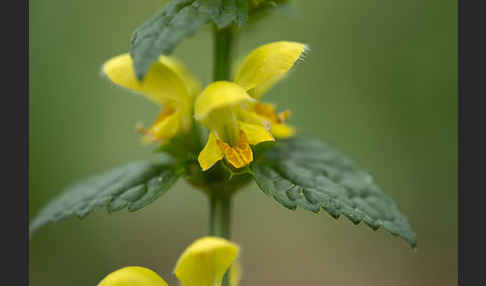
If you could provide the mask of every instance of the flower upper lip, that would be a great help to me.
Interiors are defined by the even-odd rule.
[[[228,107],[236,106],[245,102],[251,102],[256,100],[250,97],[242,87],[234,83],[226,81],[218,81],[209,85],[197,98],[195,104],[195,116],[196,120],[203,120],[213,111],[217,109]]]

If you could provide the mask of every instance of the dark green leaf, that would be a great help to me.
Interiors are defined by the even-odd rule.
[[[33,232],[42,226],[51,222],[55,222],[75,214],[81,219],[97,208],[106,206],[109,212],[117,211],[127,207],[129,211],[135,211],[146,206],[154,201],[168,190],[177,180],[180,176],[173,167],[167,161],[161,162],[142,162],[134,162],[93,177],[83,180],[68,187],[56,198],[43,208],[32,222],[30,226],[30,231]]]
[[[192,35],[204,24],[211,20],[220,28],[226,27],[233,22],[241,26],[246,23],[248,12],[248,5],[247,1],[237,0],[173,0],[162,8],[158,12],[135,31],[131,40],[131,55],[134,61],[134,67],[138,78],[141,80],[153,62],[162,54],[170,54],[180,41],[184,38]]]
[[[385,194],[381,190],[374,182],[372,176],[357,167],[353,161],[337,150],[325,143],[315,140],[299,138],[280,141],[259,160],[255,161],[251,166],[257,184],[267,195],[271,196],[281,204],[290,209],[294,209],[298,206],[316,213],[322,208],[336,219],[342,214],[356,224],[362,221],[375,230],[381,226],[394,235],[404,238],[413,247],[417,246],[415,235],[405,217],[399,210],[394,201]]]

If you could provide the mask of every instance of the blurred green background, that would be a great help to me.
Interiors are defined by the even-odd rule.
[[[288,211],[266,196],[253,184],[236,195],[234,203],[233,240],[242,246],[243,285],[457,285],[457,0],[366,0],[307,0],[294,2],[293,8],[277,13],[240,34],[237,53],[242,56],[261,44],[277,40],[292,40],[308,43],[312,51],[287,79],[272,90],[265,98],[293,111],[291,122],[303,133],[328,141],[355,158],[397,202],[417,232],[418,248],[415,252],[403,241],[382,230],[375,232],[363,225],[355,226],[344,218],[335,220],[325,213],[314,215],[300,209],[294,212]],[[73,180],[134,160],[153,156],[152,148],[141,147],[134,127],[137,122],[149,123],[157,116],[158,108],[142,96],[135,96],[115,87],[99,75],[101,64],[112,56],[128,51],[131,32],[163,5],[161,1],[102,0],[94,1],[30,0],[30,218],[34,216],[45,203]],[[109,272],[126,265],[141,265],[154,269],[172,285],[178,285],[172,271],[177,258],[184,248],[196,238],[206,234],[208,205],[204,196],[181,181],[177,186],[153,204],[135,213],[121,212],[109,215],[104,211],[96,212],[80,222],[76,217],[42,229],[30,239],[30,285],[95,285]],[[209,83],[211,74],[211,31],[208,26],[193,37],[184,41],[175,52],[204,83]]]

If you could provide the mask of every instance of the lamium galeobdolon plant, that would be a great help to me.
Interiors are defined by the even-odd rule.
[[[374,230],[382,227],[391,233],[404,239],[414,248],[416,244],[415,234],[393,200],[381,191],[369,174],[360,168],[348,157],[327,143],[299,135],[295,128],[286,123],[291,111],[278,109],[274,104],[262,101],[263,96],[271,87],[280,82],[309,51],[308,45],[286,39],[264,44],[250,52],[232,75],[233,52],[236,38],[248,22],[260,22],[272,11],[288,5],[287,1],[243,0],[172,0],[164,5],[156,14],[135,31],[132,37],[130,51],[107,60],[102,67],[102,74],[115,85],[144,96],[161,107],[151,126],[137,126],[143,145],[156,146],[154,160],[133,162],[71,185],[39,212],[30,225],[31,233],[46,224],[74,215],[83,218],[96,208],[105,207],[109,213],[127,208],[129,212],[139,210],[162,196],[182,177],[207,195],[209,203],[209,236],[199,239],[186,249],[177,263],[175,273],[183,285],[236,285],[240,276],[239,264],[234,263],[239,248],[230,241],[231,207],[233,193],[254,180],[262,192],[286,208],[293,210],[299,207],[318,214],[322,209],[335,218],[343,215],[356,224],[362,221]],[[183,38],[192,35],[205,24],[213,26],[213,82],[202,85],[183,62],[169,55]],[[155,272],[141,266],[133,266],[120,269],[108,275],[100,282],[101,286],[131,286],[167,285]]]

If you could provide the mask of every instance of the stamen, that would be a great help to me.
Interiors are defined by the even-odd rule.
[[[258,103],[256,104],[255,105],[255,111],[256,113],[261,115],[266,118],[270,121],[273,122],[277,122],[278,120],[278,118],[275,113],[275,108],[273,105],[264,103]]]
[[[278,117],[278,121],[279,123],[283,123],[285,121],[290,117],[291,113],[292,112],[288,109],[284,111],[279,113],[277,117]]]
[[[135,127],[136,128],[136,132],[139,134],[144,134],[148,133],[148,130],[144,127],[143,123],[137,123]]]

